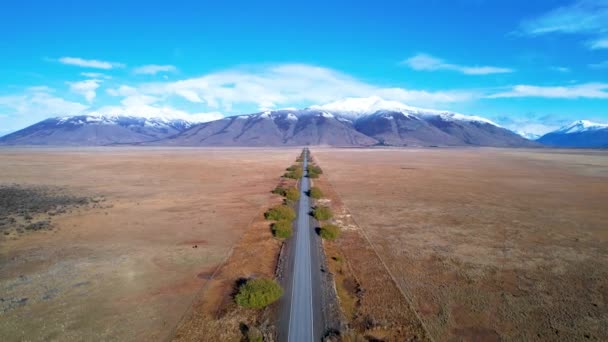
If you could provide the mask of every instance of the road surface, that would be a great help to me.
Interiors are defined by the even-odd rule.
[[[281,311],[282,319],[282,332],[279,340],[291,342],[308,342],[321,340],[323,328],[323,320],[321,316],[320,283],[319,275],[321,271],[319,264],[318,249],[316,245],[319,241],[314,231],[313,221],[309,214],[311,210],[310,199],[307,194],[310,187],[310,182],[306,171],[308,163],[306,154],[303,161],[304,175],[300,182],[300,199],[298,204],[294,238],[290,245],[291,251],[290,266],[288,271],[292,278],[288,280],[285,302]]]

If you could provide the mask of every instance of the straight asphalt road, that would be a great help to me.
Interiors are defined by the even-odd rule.
[[[292,278],[290,301],[287,342],[306,342],[317,341],[321,338],[318,333],[321,327],[315,327],[315,319],[318,323],[319,317],[314,318],[314,314],[318,309],[318,295],[313,296],[313,292],[317,292],[319,290],[314,288],[313,280],[319,277],[313,277],[313,272],[319,272],[318,267],[313,270],[313,259],[311,256],[311,244],[312,228],[309,213],[311,209],[308,193],[310,186],[310,182],[307,176],[308,155],[306,154],[303,161],[304,175],[301,180],[300,185],[300,199],[298,203],[298,212],[296,224],[294,246],[295,252],[292,270]],[[317,282],[316,287],[320,286]]]

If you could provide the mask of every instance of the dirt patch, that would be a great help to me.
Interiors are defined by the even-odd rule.
[[[571,341],[608,340],[608,232],[605,228],[608,221],[608,153],[603,151],[525,150],[493,149],[425,149],[359,150],[320,149],[313,151],[334,187],[394,277],[399,287],[409,298],[433,338],[438,341],[457,340],[567,340]],[[342,250],[356,275],[367,261],[357,259],[365,248],[355,244],[346,232],[343,243],[350,242]],[[356,277],[366,291],[364,275]],[[386,305],[379,299],[375,304],[380,307]]]

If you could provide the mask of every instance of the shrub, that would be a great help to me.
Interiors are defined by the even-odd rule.
[[[263,308],[279,299],[283,293],[281,286],[275,280],[264,278],[260,278],[258,279],[253,279],[249,280],[239,288],[239,290],[235,298],[236,303],[242,307],[253,308]]]
[[[308,174],[309,178],[318,178],[319,175],[322,174],[322,170],[320,167],[315,165],[309,164],[307,167]]]
[[[276,188],[272,190],[273,195],[274,194],[277,194],[283,196],[287,195],[286,194],[286,189],[281,186],[277,186]]]
[[[274,236],[278,238],[288,238],[291,236],[292,232],[292,222],[287,220],[282,220],[275,222],[272,226],[272,231]]]
[[[295,211],[290,207],[286,205],[278,205],[268,210],[264,215],[267,220],[272,220],[276,221],[285,220],[292,221],[295,219],[296,215]]]
[[[294,201],[294,202],[298,200],[300,196],[300,193],[298,189],[294,187],[291,187],[287,189],[284,196],[290,201]]]
[[[337,238],[338,237],[340,233],[340,228],[337,226],[332,224],[328,224],[321,227],[319,234],[323,239],[329,240],[333,240]]]
[[[307,168],[309,172],[309,173],[313,173],[322,174],[323,173],[322,169],[318,166],[313,164],[309,164]]]
[[[340,227],[339,227],[334,224],[325,224],[319,231],[319,235],[326,240],[333,240],[340,236]]]
[[[328,220],[333,217],[333,214],[330,208],[323,206],[316,206],[313,213],[314,218],[320,221]]]
[[[285,178],[296,179],[297,179],[301,178],[303,173],[302,168],[301,168],[294,169],[296,170],[286,172],[284,175]]]
[[[246,341],[249,342],[263,342],[263,336],[259,329],[258,329],[254,327],[249,327],[246,333]]]
[[[323,197],[323,194],[321,190],[317,187],[311,187],[311,188],[309,191],[309,196],[314,199],[319,199]]]

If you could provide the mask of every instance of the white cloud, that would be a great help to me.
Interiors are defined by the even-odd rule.
[[[160,72],[174,72],[178,69],[175,66],[171,65],[161,65],[149,64],[151,65],[146,65],[135,68],[133,71],[136,74],[141,74],[154,75]]]
[[[608,34],[608,0],[579,0],[569,5],[556,8],[536,18],[530,19],[521,23],[519,33],[534,36],[554,33],[571,34],[582,34],[596,37],[591,41],[586,44],[591,49],[608,48],[608,39],[605,38],[605,34]]]
[[[205,122],[224,118],[223,114],[217,111],[191,113],[177,109],[163,103],[163,99],[161,97],[142,94],[134,87],[124,85],[114,89],[107,89],[109,95],[123,98],[118,106],[105,106],[91,111],[99,114],[120,115],[134,115],[146,117],[161,117],[166,118],[181,119],[199,122]]]
[[[71,91],[77,94],[83,95],[89,103],[93,101],[96,96],[96,90],[99,86],[102,80],[94,79],[90,79],[82,81],[74,82],[66,82],[69,86]]]
[[[331,69],[301,64],[282,64],[258,67],[245,67],[212,73],[198,77],[171,82],[158,82],[141,84],[137,88],[138,93],[166,98],[171,97],[181,98],[192,103],[199,103],[213,109],[221,108],[226,111],[236,107],[254,107],[258,109],[278,108],[288,106],[304,106],[328,102],[347,97],[379,96],[389,100],[395,100],[417,105],[431,106],[435,104],[470,100],[478,95],[474,92],[466,91],[431,91],[377,86],[360,81],[350,76]]]
[[[602,39],[597,39],[593,41],[589,42],[589,48],[593,50],[602,49],[608,49],[608,38],[600,38]]]
[[[428,71],[447,70],[454,71],[469,75],[482,75],[502,73],[510,73],[514,70],[507,68],[488,66],[466,66],[447,63],[443,60],[427,54],[418,54],[413,56],[402,62],[404,64],[415,70],[424,71]]]
[[[111,79],[111,76],[103,74],[104,73],[88,72],[82,72],[79,74],[85,77],[99,79]]]
[[[71,102],[51,94],[53,90],[45,86],[27,88],[22,94],[14,95],[0,96],[0,113],[7,119],[3,121],[3,128],[7,132],[16,130],[53,116],[69,115],[73,115],[81,113],[88,109],[88,106],[77,102]]]
[[[115,68],[122,68],[126,66],[121,63],[112,62],[97,60],[89,60],[76,57],[61,57],[58,61],[63,64],[91,68],[103,69],[107,70]]]
[[[557,98],[570,99],[583,98],[604,99],[608,99],[608,83],[584,83],[586,84],[581,84],[566,86],[545,86],[523,85],[517,85],[506,91],[488,95],[487,98],[504,98],[527,97]]]
[[[570,68],[564,67],[554,66],[549,68],[551,69],[551,70],[563,73],[567,73],[571,71]]]

